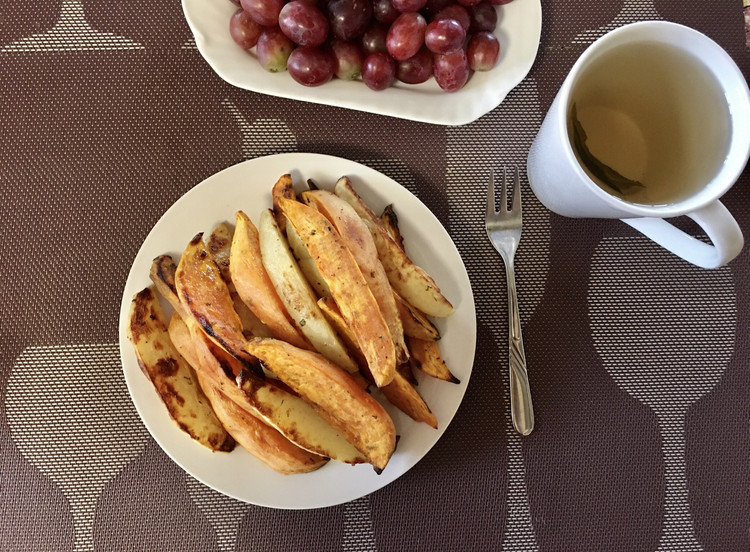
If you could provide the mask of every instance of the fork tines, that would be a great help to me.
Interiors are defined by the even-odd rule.
[[[506,169],[503,165],[503,175],[500,196],[500,204],[498,209],[495,193],[494,168],[490,172],[490,184],[488,192],[487,209],[487,216],[495,215],[509,212],[508,206],[507,175]],[[512,195],[512,203],[510,208],[510,212],[521,212],[521,195],[519,169],[515,165],[515,174]]]

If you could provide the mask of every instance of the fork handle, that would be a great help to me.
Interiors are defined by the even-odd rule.
[[[509,362],[511,414],[514,427],[521,435],[528,435],[532,432],[534,425],[534,415],[527,370],[522,336],[515,281],[513,264],[511,259],[510,262],[506,262],[506,278],[508,286],[509,324]]]

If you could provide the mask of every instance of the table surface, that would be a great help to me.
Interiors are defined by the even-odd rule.
[[[509,418],[505,281],[501,260],[487,242],[482,223],[487,170],[505,164],[524,166],[529,146],[566,72],[594,36],[622,24],[643,19],[666,19],[694,27],[721,43],[748,77],[750,65],[741,0],[543,1],[543,34],[534,67],[499,107],[469,125],[445,127],[271,97],[235,89],[216,76],[198,53],[178,2],[97,2],[74,0],[29,3],[9,0],[0,7],[0,234],[6,242],[0,262],[0,550],[592,550],[748,550],[750,510],[748,409],[750,397],[750,247],[726,267],[708,272],[678,260],[619,222],[561,218],[541,207],[524,181],[524,233],[516,264],[522,322],[537,419],[535,432],[523,438],[513,431]],[[261,508],[230,499],[194,481],[160,449],[136,414],[121,372],[117,328],[121,294],[132,261],[150,228],[178,197],[211,174],[251,157],[293,151],[327,153],[370,165],[409,188],[436,214],[453,238],[465,262],[475,294],[478,338],[471,381],[458,413],[438,444],[406,475],[367,497],[326,509],[296,511]],[[750,170],[723,199],[747,233],[750,228]],[[81,39],[88,32],[116,35],[120,49]],[[35,48],[10,48],[33,36]]]

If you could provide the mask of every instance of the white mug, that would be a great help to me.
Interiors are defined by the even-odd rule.
[[[739,68],[719,45],[696,30],[667,21],[646,21],[619,27],[591,44],[577,60],[562,85],[532,145],[527,162],[528,181],[539,200],[552,211],[568,217],[616,218],[622,220],[674,254],[702,268],[717,268],[740,254],[744,240],[737,222],[718,199],[737,181],[750,156],[750,90]],[[627,190],[644,195],[648,189],[648,177],[683,195],[670,200],[644,201],[627,197]],[[713,245],[691,236],[664,219],[683,215],[690,217],[703,229]],[[607,155],[618,174],[603,184],[593,174],[609,176],[613,173],[591,171],[591,167],[609,169]],[[620,131],[620,120],[626,129],[638,125],[655,128]],[[617,181],[618,191],[605,184]],[[655,195],[660,186],[652,186]],[[624,175],[625,170],[637,175]]]

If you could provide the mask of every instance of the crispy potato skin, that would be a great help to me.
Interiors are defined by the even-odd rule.
[[[393,378],[396,362],[395,349],[388,326],[370,289],[355,260],[330,222],[321,213],[310,207],[301,203],[282,199],[280,205],[282,210],[310,253],[327,285],[343,317],[352,330],[378,386],[387,385]]]
[[[152,288],[148,287],[135,295],[131,306],[129,336],[135,347],[138,362],[142,370],[152,383],[172,418],[182,430],[199,443],[214,451],[231,451],[236,443],[219,421],[208,400],[202,391],[189,364],[174,347],[169,337],[165,318],[157,297]]]
[[[256,363],[243,349],[245,338],[243,334],[241,321],[234,308],[229,288],[221,276],[220,270],[203,243],[202,234],[198,234],[186,247],[175,273],[175,285],[180,303],[191,318],[197,322],[203,330],[212,340],[250,368]]]
[[[281,198],[292,200],[296,200],[296,195],[293,186],[293,181],[290,174],[284,174],[276,182],[272,189],[272,201],[274,217],[282,233],[286,231],[286,218],[281,211],[279,204]]]
[[[238,211],[236,215],[236,226],[231,248],[230,267],[231,278],[239,295],[245,303],[268,328],[274,336],[304,348],[310,348],[310,344],[293,323],[288,314],[271,281],[262,262],[258,229],[244,212]]]
[[[277,376],[317,409],[320,414],[366,457],[373,466],[383,470],[394,451],[396,442],[395,427],[392,420],[381,404],[360,387],[350,375],[317,353],[300,349],[279,340],[254,338],[247,343],[247,350],[271,369]]]
[[[414,264],[404,251],[389,234],[383,223],[365,203],[356,192],[347,177],[343,177],[336,182],[334,193],[349,203],[363,219],[367,225],[373,237],[381,261],[391,284],[396,291],[410,303],[423,312],[431,316],[444,317],[451,315],[454,311],[452,304],[443,295],[433,278],[420,267]]]
[[[436,341],[440,339],[440,333],[434,324],[428,319],[426,315],[412,306],[394,291],[394,297],[402,322],[405,336],[428,340]]]
[[[453,383],[460,383],[460,380],[453,375],[445,363],[440,352],[437,342],[430,340],[424,340],[413,338],[408,338],[407,341],[411,354],[410,359],[410,363],[417,369],[432,377]]]
[[[436,429],[438,426],[436,418],[424,400],[413,385],[398,370],[393,381],[388,385],[380,388],[381,391],[388,400],[390,402],[417,422],[423,422]]]
[[[226,431],[246,450],[275,470],[283,474],[306,473],[317,469],[326,463],[327,459],[302,449],[290,441],[279,432],[236,403],[224,393],[220,391],[202,371],[189,329],[176,312],[170,320],[169,329],[170,338],[177,349],[196,371],[197,379]]]

